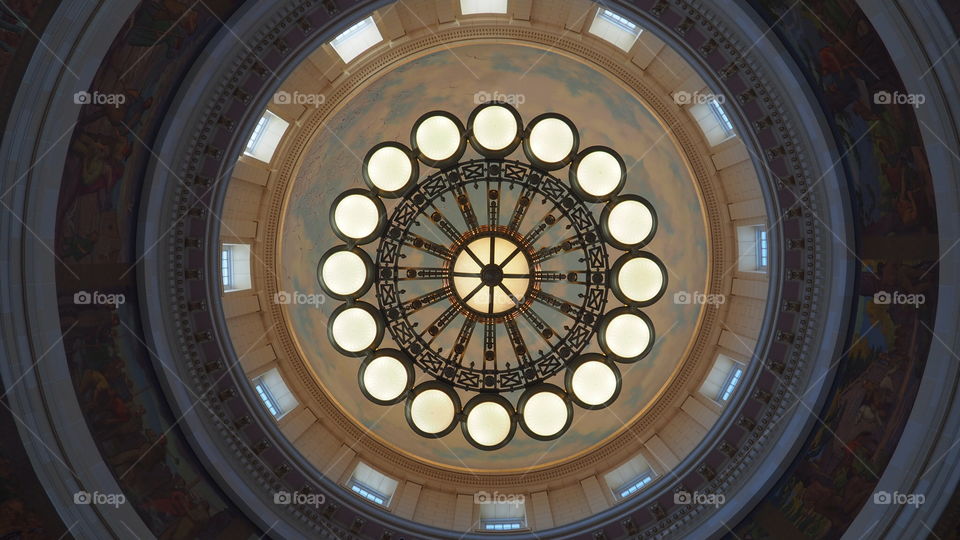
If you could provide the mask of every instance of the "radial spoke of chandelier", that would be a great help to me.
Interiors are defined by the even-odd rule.
[[[444,299],[450,297],[452,290],[448,285],[441,288],[430,292],[415,298],[403,304],[404,309],[408,313],[412,313],[420,310]]]
[[[430,207],[433,211],[428,214],[428,208],[423,208],[420,213],[425,216],[439,228],[441,232],[449,238],[452,242],[457,243],[462,235],[451,223],[436,206],[431,203]]]
[[[398,267],[397,272],[397,279],[400,281],[423,280],[444,279],[448,277],[449,273],[446,269],[441,268],[419,267]]]
[[[467,302],[481,290],[486,286],[485,284],[481,282],[481,283],[467,295],[463,298],[463,302]]]
[[[467,347],[472,337],[474,329],[477,321],[465,316],[463,324],[459,332],[450,356],[449,359],[457,364],[461,364],[463,358]]]
[[[489,180],[487,183],[487,214],[488,226],[495,227],[499,225],[500,197],[499,182],[496,190],[491,187]]]
[[[480,225],[466,190],[461,187],[455,192],[459,209],[463,217],[468,229],[477,229]]]
[[[532,244],[538,240],[544,233],[559,222],[561,220],[554,216],[554,211],[558,209],[554,206],[548,213],[544,215],[543,219],[524,236],[524,241],[528,244]],[[566,218],[561,211],[561,219]]]
[[[486,264],[467,246],[465,246],[464,249],[465,251],[474,261],[476,263],[482,268]]]
[[[581,243],[578,236],[574,236],[565,239],[553,246],[543,248],[539,250],[533,255],[532,260],[533,264],[540,264],[556,257],[562,253],[570,251],[581,247]]]
[[[574,320],[578,319],[581,309],[580,307],[573,304],[539,289],[535,289],[531,294],[534,301],[540,304],[556,310]]]
[[[523,220],[530,205],[531,199],[534,193],[525,185],[516,201],[508,227],[510,231],[516,232],[519,228]]]
[[[523,247],[518,247],[511,253],[501,262],[497,263],[500,267],[504,267],[517,255],[521,253]]]
[[[422,237],[411,232],[408,239],[404,243],[406,245],[448,261],[453,261],[453,254],[447,247]]]
[[[427,334],[431,337],[428,341],[428,345],[434,341],[449,325],[456,317],[459,312],[458,307],[452,303],[426,328],[420,335]]]

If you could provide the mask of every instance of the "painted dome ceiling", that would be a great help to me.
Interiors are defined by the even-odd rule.
[[[305,153],[284,213],[279,276],[281,290],[318,293],[316,262],[329,247],[340,244],[329,225],[330,202],[346,189],[365,187],[361,173],[362,159],[369,149],[381,141],[409,142],[410,128],[422,114],[435,109],[447,110],[465,120],[475,106],[494,97],[515,104],[525,123],[545,111],[567,115],[580,130],[581,148],[594,145],[610,146],[622,155],[628,171],[624,193],[638,193],[652,202],[660,218],[656,238],[645,248],[661,257],[669,272],[667,299],[645,309],[656,327],[657,341],[650,355],[637,363],[621,366],[623,385],[619,399],[607,409],[596,411],[576,409],[570,430],[554,442],[539,442],[519,433],[509,445],[490,453],[473,448],[458,431],[440,440],[428,440],[413,433],[405,422],[403,407],[376,407],[356,389],[359,360],[336,353],[326,336],[330,313],[341,303],[331,299],[319,306],[287,305],[298,344],[323,387],[346,412],[384,441],[418,458],[450,467],[486,470],[517,469],[549,464],[585,452],[631,423],[666,384],[682,360],[697,326],[700,306],[671,302],[675,291],[703,291],[707,278],[707,239],[699,197],[689,169],[669,133],[639,99],[611,77],[572,58],[533,47],[508,44],[486,44],[440,49],[389,70],[364,86],[328,119]],[[469,148],[463,160],[480,156]],[[465,403],[473,393],[461,391],[461,401]],[[562,374],[549,381],[562,386]],[[601,352],[594,341],[591,351]]]

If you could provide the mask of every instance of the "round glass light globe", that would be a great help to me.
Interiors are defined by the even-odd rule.
[[[359,291],[363,286],[367,278],[367,268],[362,258],[352,251],[344,250],[333,253],[325,260],[321,271],[321,275],[324,283],[333,293],[343,296],[349,296]]]
[[[373,316],[367,311],[358,307],[352,307],[340,312],[332,323],[332,336],[337,345],[348,352],[360,352],[370,347],[375,341],[377,334],[377,323]]]
[[[415,396],[411,405],[411,418],[415,426],[425,433],[432,434],[441,432],[450,426],[454,419],[455,413],[455,405],[451,398],[445,392],[434,389],[428,389]]]
[[[572,152],[575,141],[574,134],[570,126],[565,122],[556,118],[547,118],[537,122],[530,131],[529,140],[529,147],[534,156],[546,163],[556,163],[561,161]]]
[[[647,347],[650,342],[651,334],[650,328],[645,320],[636,315],[629,313],[623,313],[613,318],[605,328],[605,343],[612,353],[622,358],[634,358],[640,355]]]
[[[360,239],[368,237],[376,230],[380,220],[380,212],[373,200],[368,196],[360,194],[351,194],[339,201],[334,211],[334,221],[338,229],[349,238]]]
[[[494,446],[504,441],[509,435],[511,424],[509,411],[500,404],[488,401],[480,403],[471,409],[467,418],[467,430],[473,440],[483,446]]]
[[[616,375],[611,367],[599,361],[591,360],[580,365],[573,374],[571,384],[572,390],[579,400],[586,404],[595,406],[604,404],[612,398],[616,391],[617,387]]]
[[[595,197],[604,197],[609,195],[617,189],[624,171],[622,165],[612,153],[602,150],[595,150],[585,155],[576,165],[576,182],[583,191]]]
[[[384,146],[374,152],[370,157],[367,164],[367,174],[374,186],[386,192],[393,192],[401,190],[410,182],[413,168],[410,158],[402,149],[392,146]]]
[[[660,267],[651,259],[644,257],[636,257],[629,260],[622,265],[617,276],[617,283],[620,290],[627,298],[636,302],[645,302],[655,297],[662,290],[664,283],[664,276]]]
[[[449,117],[437,115],[426,118],[417,128],[415,136],[417,147],[422,154],[431,160],[440,161],[445,160],[453,156],[459,147],[461,134],[458,126]]]
[[[607,218],[607,227],[610,234],[616,241],[626,245],[635,245],[647,239],[653,228],[653,216],[648,207],[639,201],[631,200],[624,200],[614,205]]]
[[[525,403],[523,413],[524,422],[528,429],[541,436],[546,437],[553,436],[563,429],[568,419],[568,411],[566,403],[560,396],[552,392],[543,391],[532,395]]]
[[[519,131],[516,118],[507,108],[494,105],[482,109],[473,120],[473,134],[477,141],[482,147],[494,151],[503,149],[510,145],[516,138]]]
[[[381,356],[372,360],[365,368],[363,382],[366,391],[375,398],[382,401],[390,401],[399,397],[407,387],[408,382],[408,373],[403,363],[399,360],[390,356]]]

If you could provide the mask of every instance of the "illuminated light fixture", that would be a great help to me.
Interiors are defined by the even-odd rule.
[[[567,165],[576,153],[579,145],[579,133],[571,121],[564,116],[554,113],[546,113],[535,118],[527,125],[523,142],[524,153],[533,165],[548,171],[555,170]]]
[[[340,301],[361,296],[367,292],[373,283],[373,262],[363,249],[339,246],[330,249],[321,258],[318,267],[318,277],[324,292]]]
[[[553,440],[564,434],[571,424],[573,419],[573,410],[571,401],[562,389],[552,384],[540,384],[526,390],[519,400],[518,411],[520,428],[530,437],[542,441]]]
[[[600,347],[607,356],[619,362],[629,363],[637,361],[645,357],[653,347],[654,341],[654,331],[652,323],[646,315],[640,311],[629,307],[622,307],[610,311],[604,318],[600,325],[598,338]]]
[[[406,401],[405,414],[410,427],[417,433],[425,437],[434,438],[442,437],[450,433],[456,426],[458,417],[460,413],[460,402],[459,397],[454,389],[448,385],[437,381],[428,381],[417,386],[409,394]]]
[[[336,235],[345,241],[360,244],[364,244],[377,239],[386,223],[386,212],[382,201],[367,190],[359,189],[351,189],[341,194],[334,200],[331,210],[331,224]]]
[[[428,166],[442,168],[459,160],[466,147],[465,130],[460,120],[451,114],[443,111],[434,111],[421,116],[415,123],[411,133],[411,144],[419,159]]]
[[[363,177],[369,187],[378,195],[389,198],[402,196],[406,189],[410,187],[419,175],[419,166],[412,153],[408,148],[401,144],[393,142],[384,142],[373,147],[366,155],[363,161]]]
[[[613,246],[619,249],[626,250],[643,247],[650,241],[656,232],[658,222],[656,212],[648,200],[636,195],[629,194],[615,197],[604,208],[601,214],[601,229],[605,240]]]
[[[459,423],[463,437],[478,450],[497,450],[512,441],[518,427],[533,440],[548,441],[562,436],[572,424],[574,404],[586,409],[600,409],[616,400],[623,384],[616,362],[635,362],[649,353],[654,343],[654,324],[639,308],[651,305],[664,295],[667,284],[666,266],[652,254],[640,249],[654,239],[658,218],[647,198],[623,193],[627,172],[622,158],[610,147],[590,146],[578,154],[580,135],[574,123],[560,114],[545,112],[525,125],[513,106],[496,100],[474,108],[464,125],[454,114],[434,110],[421,116],[411,129],[410,148],[391,140],[372,147],[363,160],[362,173],[369,190],[349,189],[334,200],[330,221],[346,245],[332,247],[321,258],[317,273],[322,288],[333,297],[345,301],[331,316],[327,337],[340,354],[362,358],[357,379],[363,395],[380,406],[405,402],[405,416],[413,432],[432,439],[447,436]],[[379,238],[375,257],[367,256],[360,246]],[[483,157],[460,162],[468,144]],[[611,268],[609,247],[624,251]],[[550,173],[569,165],[566,182]],[[438,169],[420,179],[419,164]],[[360,300],[373,290],[377,307]],[[521,147],[526,162],[509,159]],[[431,379],[413,387],[415,379],[423,375]],[[378,349],[387,332],[392,343]],[[613,297],[621,303],[607,307]]]
[[[342,354],[349,356],[363,356],[367,351],[378,346],[383,336],[384,326],[382,318],[375,308],[369,304],[362,302],[342,304],[332,313],[330,322],[328,326],[328,336],[333,346]]]
[[[611,272],[611,287],[617,298],[626,304],[641,307],[648,306],[660,299],[666,290],[667,278],[666,268],[660,259],[647,252],[626,253],[614,263]]]
[[[412,362],[406,354],[396,349],[382,349],[368,356],[361,364],[359,372],[359,382],[362,393],[370,400],[380,405],[392,405],[404,400],[414,381],[415,375]]]
[[[476,108],[469,117],[467,127],[471,146],[480,154],[489,158],[501,158],[510,154],[519,146],[523,129],[522,120],[518,112],[512,107],[496,102],[490,102]]]
[[[617,194],[625,186],[626,176],[626,168],[623,159],[609,148],[594,146],[583,151],[576,157],[569,170],[570,181],[573,188],[582,198],[591,202],[602,202]]]
[[[516,429],[516,417],[511,403],[505,398],[497,394],[478,394],[467,403],[462,414],[463,418],[461,425],[464,436],[475,447],[485,450],[494,450],[507,444],[513,436]]]
[[[621,389],[622,381],[620,372],[615,365],[602,355],[590,353],[575,359],[568,368],[565,381],[568,392],[576,403],[583,408],[594,410],[604,408],[614,402],[618,396]]]

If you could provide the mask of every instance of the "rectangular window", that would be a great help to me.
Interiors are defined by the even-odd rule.
[[[463,15],[482,14],[486,13],[503,14],[507,13],[508,0],[460,0],[461,12]]]
[[[525,503],[519,497],[512,500],[506,501],[487,501],[479,503],[479,530],[489,532],[500,532],[521,530],[527,528],[526,522]]]
[[[762,227],[757,227],[757,263],[758,269],[766,270],[768,266],[768,256],[767,231]]]
[[[600,8],[597,12],[595,17],[589,29],[590,33],[609,42],[615,46],[626,52],[630,51],[642,31],[636,24],[621,15],[606,9]]]
[[[255,127],[244,151],[245,155],[266,163],[270,162],[289,125],[289,123],[270,111],[265,111]]]
[[[723,354],[718,354],[713,366],[700,388],[700,393],[721,405],[725,405],[743,376],[744,365]]]
[[[346,486],[354,493],[367,500],[381,506],[388,506],[397,487],[398,482],[374,469],[359,461]]]
[[[619,500],[629,497],[642,490],[652,482],[656,475],[643,456],[639,454],[633,458],[604,475],[604,479],[614,496]]]
[[[742,377],[743,371],[740,367],[735,367],[728,377],[720,393],[717,397],[717,401],[725,403],[729,398]]]
[[[230,292],[250,289],[252,284],[251,282],[250,259],[250,246],[245,244],[223,244],[221,248],[221,268],[223,291]]]
[[[274,368],[251,380],[251,382],[266,409],[278,420],[295,408],[298,404],[297,400],[292,394],[279,372],[277,368]]]
[[[222,282],[224,290],[232,289],[232,285],[234,281],[233,275],[232,256],[232,246],[228,245],[223,245],[221,252],[221,262]]]
[[[723,130],[726,139],[734,135],[734,127],[723,107],[715,97],[708,102],[710,108],[716,119],[716,120]]]
[[[336,37],[330,43],[333,48],[341,58],[344,63],[348,63],[370,48],[383,40],[382,36],[372,16],[358,22]]]

